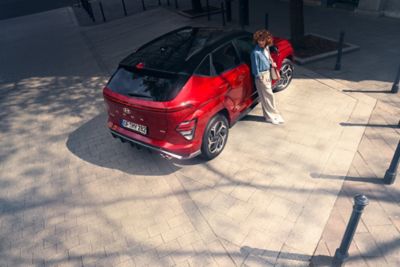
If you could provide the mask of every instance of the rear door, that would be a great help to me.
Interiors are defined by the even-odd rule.
[[[242,37],[235,40],[234,43],[239,53],[241,63],[239,67],[239,71],[244,74],[244,90],[243,88],[244,96],[244,100],[246,104],[250,104],[251,100],[256,93],[254,82],[251,71],[251,61],[250,56],[254,46],[251,36]]]
[[[236,50],[231,42],[230,42],[217,49],[212,53],[212,64],[214,71],[217,76],[216,79],[221,79],[221,86],[225,86],[227,91],[227,97],[230,101],[229,107],[231,112],[239,112],[243,109],[244,91],[243,93],[244,85],[244,75],[238,67],[240,64],[240,60],[237,54]]]

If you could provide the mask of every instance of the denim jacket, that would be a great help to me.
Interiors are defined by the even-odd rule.
[[[271,62],[269,58],[267,58],[263,51],[264,49],[257,45],[256,45],[251,54],[251,65],[252,73],[256,78],[259,77],[260,73],[261,72],[269,70],[271,66]]]

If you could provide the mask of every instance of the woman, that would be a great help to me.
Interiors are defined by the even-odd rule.
[[[253,35],[253,39],[255,46],[251,54],[251,64],[252,72],[255,78],[255,83],[259,96],[264,116],[267,122],[274,124],[283,124],[284,120],[277,109],[275,105],[275,101],[272,89],[271,76],[270,71],[271,67],[277,67],[276,63],[271,58],[268,46],[272,45],[273,39],[271,34],[266,30],[257,30]]]

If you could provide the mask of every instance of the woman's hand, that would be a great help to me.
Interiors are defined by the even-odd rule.
[[[272,62],[272,67],[277,68],[277,64],[274,62]]]

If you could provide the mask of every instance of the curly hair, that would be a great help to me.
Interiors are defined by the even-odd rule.
[[[259,41],[266,41],[266,45],[268,46],[272,44],[273,42],[272,34],[268,31],[264,29],[256,31],[253,35],[253,41],[256,45],[258,42]]]

